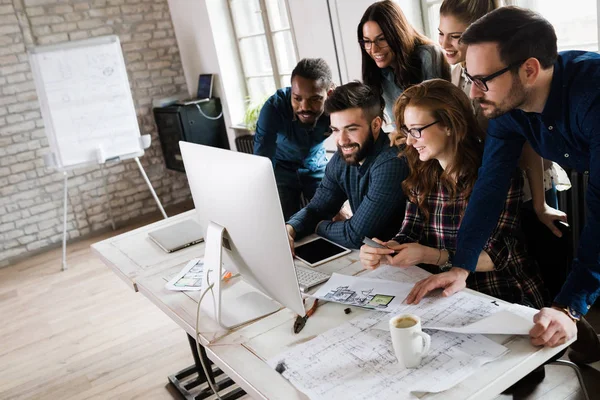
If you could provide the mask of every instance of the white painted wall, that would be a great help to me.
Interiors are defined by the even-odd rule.
[[[328,12],[327,0],[311,0],[308,2],[305,0],[288,0],[292,28],[294,32],[299,59],[306,58],[323,58],[328,64],[332,70],[334,82],[341,85],[340,76],[338,72],[338,63],[336,59],[333,34]]]
[[[218,63],[217,49],[209,15],[207,0],[168,0],[172,20],[181,58],[189,96],[194,97],[197,90],[198,76],[202,73],[210,73],[215,74],[214,89],[213,94],[221,99],[230,147],[235,150],[235,134],[232,128],[232,115],[230,108],[236,116],[240,108],[234,98],[230,100],[223,84],[225,80]],[[243,102],[241,106],[243,114]]]

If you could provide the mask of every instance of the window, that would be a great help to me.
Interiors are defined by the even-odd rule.
[[[558,40],[558,50],[578,50],[599,51],[598,43],[600,34],[598,23],[597,0],[577,0],[572,7],[565,7],[565,0],[508,0],[503,3],[531,9],[537,11],[554,26]],[[422,7],[425,17],[426,34],[437,43],[437,29],[439,22],[439,11],[442,0],[421,0]]]
[[[558,40],[558,50],[579,50],[598,51],[598,37],[599,33],[597,15],[597,0],[580,0],[571,3],[573,6],[565,6],[565,0],[517,0],[515,5],[529,8],[538,12],[546,18],[554,26]]]
[[[291,31],[286,0],[229,0],[231,16],[237,42],[248,94],[251,101],[259,101],[279,88],[289,85],[291,73],[296,64],[297,59],[293,36]]]

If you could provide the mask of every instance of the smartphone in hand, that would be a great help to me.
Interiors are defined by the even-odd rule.
[[[388,249],[392,250],[390,248],[386,246],[376,242],[373,240],[367,237],[364,237],[363,242],[365,244],[369,246],[375,248]],[[395,252],[391,254],[392,256],[397,254],[396,250]]]

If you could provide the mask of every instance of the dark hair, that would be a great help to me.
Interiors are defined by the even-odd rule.
[[[508,66],[531,58],[536,58],[544,69],[551,67],[558,57],[557,48],[557,39],[554,28],[549,22],[536,12],[522,8],[512,6],[508,7],[502,7],[487,14],[472,24],[461,36],[461,42],[467,45],[488,42],[498,43],[500,59]]]
[[[440,15],[451,15],[463,23],[469,25],[485,15],[499,7],[497,0],[444,0],[440,7]]]
[[[398,127],[404,126],[404,111],[409,106],[415,106],[428,110],[441,126],[448,128],[450,132],[449,139],[452,147],[453,161],[444,171],[437,160],[420,161],[418,151],[413,146],[406,146],[399,156],[405,156],[409,166],[409,176],[403,181],[402,186],[410,201],[418,205],[425,219],[429,219],[430,211],[427,201],[428,195],[437,189],[439,182],[454,196],[458,193],[469,196],[477,178],[477,173],[482,161],[484,133],[477,121],[473,112],[471,101],[463,91],[453,84],[441,79],[432,79],[410,87],[403,92],[394,105],[394,116]],[[405,136],[398,132],[393,139],[393,143],[398,145],[404,142]]]
[[[291,81],[297,75],[310,80],[318,81],[327,89],[333,86],[332,73],[327,63],[321,58],[305,58],[300,60],[292,72]]]
[[[385,103],[380,94],[367,85],[357,81],[353,81],[335,88],[332,93],[328,95],[324,106],[326,114],[342,111],[353,108],[361,108],[369,122],[378,116],[383,119],[383,111],[385,107]]]
[[[384,0],[373,4],[367,8],[357,28],[357,35],[359,43],[363,38],[363,27],[366,22],[371,21],[376,22],[382,31],[389,46],[395,57],[393,67],[396,85],[403,89],[411,84],[422,81],[422,68],[416,49],[419,45],[429,44],[434,45],[431,40],[417,31],[408,21],[399,6],[392,1]],[[361,45],[362,59],[362,81],[367,84],[381,90],[381,73],[375,62]],[[447,61],[443,58],[441,59],[445,65],[444,72],[448,75],[443,78],[450,79]]]

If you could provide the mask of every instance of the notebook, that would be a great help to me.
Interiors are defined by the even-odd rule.
[[[170,253],[204,241],[203,234],[203,230],[199,224],[190,219],[187,219],[182,221],[148,233],[149,238],[153,241],[166,252]]]

